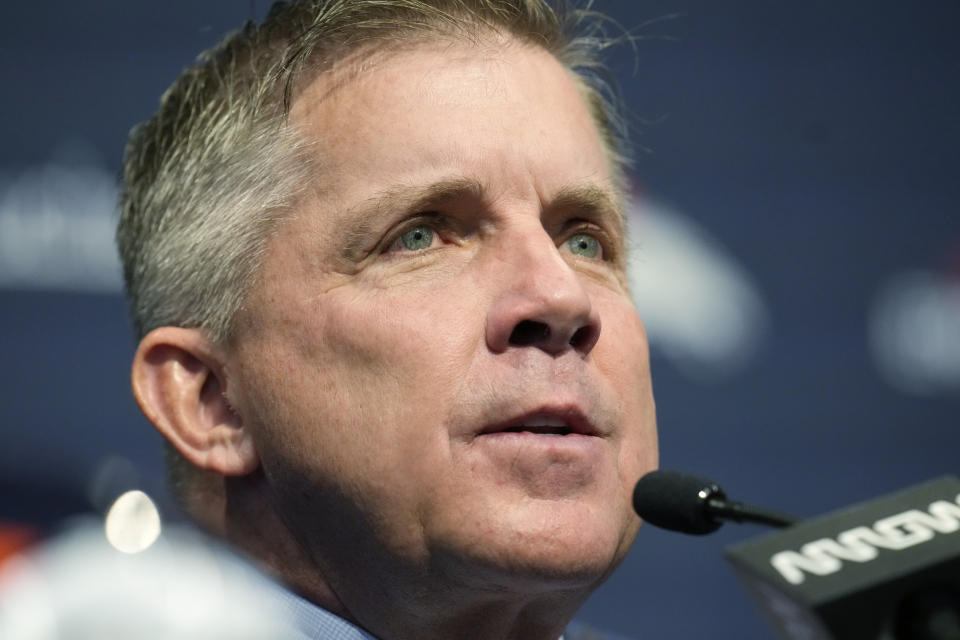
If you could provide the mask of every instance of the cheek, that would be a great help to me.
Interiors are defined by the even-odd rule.
[[[323,359],[351,378],[357,376],[370,383],[392,378],[401,388],[419,387],[433,380],[447,380],[472,356],[477,344],[477,313],[468,309],[465,298],[439,288],[427,290],[375,290],[352,296],[349,300],[333,302],[325,310],[322,343],[317,345],[323,352]],[[435,391],[431,386],[421,390],[429,394]]]
[[[317,464],[318,458],[345,468],[339,470],[350,475],[354,470],[347,467],[391,467],[412,453],[405,450],[415,446],[414,458],[437,454],[431,442],[431,428],[444,419],[456,395],[450,382],[467,369],[477,345],[475,314],[464,308],[463,301],[439,294],[379,289],[342,295],[327,295],[314,299],[309,306],[275,321],[273,331],[263,333],[264,342],[244,359],[251,364],[246,386],[252,397],[267,447],[281,446],[283,456],[305,457],[303,465]]]
[[[377,521],[396,523],[383,535],[405,553],[418,546],[416,519],[430,501],[440,471],[449,467],[449,444],[442,426],[456,401],[455,380],[467,370],[476,348],[475,313],[445,296],[415,295],[380,289],[337,298],[328,295],[316,300],[313,308],[285,318],[245,360],[252,363],[246,383],[251,396],[246,400],[258,425],[257,443],[266,471],[291,513],[329,513],[352,503]],[[303,525],[323,529],[325,523],[311,520]],[[368,522],[355,514],[343,513],[344,524],[350,518]]]

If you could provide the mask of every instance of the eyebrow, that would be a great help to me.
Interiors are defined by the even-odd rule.
[[[550,203],[548,209],[576,209],[585,211],[602,218],[610,220],[615,226],[617,231],[622,234],[625,227],[625,217],[621,200],[616,194],[607,189],[594,185],[565,187],[559,191]]]
[[[399,184],[388,187],[363,200],[346,210],[345,216],[350,222],[348,230],[344,234],[342,252],[343,258],[356,259],[368,248],[369,237],[379,228],[381,219],[401,213],[426,212],[447,201],[467,198],[477,202],[489,201],[489,192],[479,180],[462,177],[454,177],[426,185]],[[562,188],[543,208],[544,212],[570,209],[585,212],[588,216],[607,220],[622,239],[625,232],[625,218],[619,198],[609,190],[595,185],[579,185]]]
[[[392,185],[351,207],[345,212],[345,216],[350,222],[349,229],[344,233],[342,255],[348,259],[356,259],[367,247],[368,238],[378,227],[381,220],[396,213],[408,213],[420,211],[428,211],[445,201],[467,197],[476,200],[483,200],[486,196],[486,189],[479,181],[466,178],[450,178],[427,185],[414,185],[404,184]]]
[[[613,240],[617,242],[618,255],[622,258],[625,252],[626,222],[623,198],[618,190],[607,188],[592,184],[562,188],[553,199],[550,205],[551,209],[580,212],[582,216],[604,225],[614,234]]]

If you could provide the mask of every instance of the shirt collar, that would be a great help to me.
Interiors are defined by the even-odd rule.
[[[376,637],[338,616],[286,590],[279,590],[280,608],[289,615],[292,625],[304,640],[378,640]],[[563,635],[557,640],[565,640]]]
[[[300,635],[296,638],[306,640],[377,640],[377,638],[357,626],[301,597],[286,590],[280,590],[278,594],[280,607],[289,617],[289,622]]]

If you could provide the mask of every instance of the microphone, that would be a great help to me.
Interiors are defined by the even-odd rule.
[[[635,487],[633,495],[633,506],[638,515],[645,521],[655,526],[669,530],[694,535],[702,535],[714,532],[727,520],[758,523],[778,527],[790,526],[796,522],[796,518],[783,514],[728,500],[724,491],[714,481],[677,471],[657,470],[644,475]]]
[[[634,490],[634,509],[649,523],[683,533],[706,534],[716,530],[726,520],[759,522],[788,528],[728,547],[725,555],[752,596],[782,637],[791,640],[960,640],[960,480],[950,475],[825,515],[797,522],[790,517],[728,501],[722,490],[712,481],[681,473],[665,471],[644,475]]]

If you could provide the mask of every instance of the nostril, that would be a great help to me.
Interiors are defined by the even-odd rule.
[[[587,325],[579,328],[572,336],[570,340],[570,345],[577,350],[585,350],[594,338],[594,331],[592,327]]]
[[[529,320],[525,320],[518,323],[514,328],[509,339],[510,344],[516,346],[528,346],[538,344],[547,340],[550,336],[550,327],[544,323]]]

